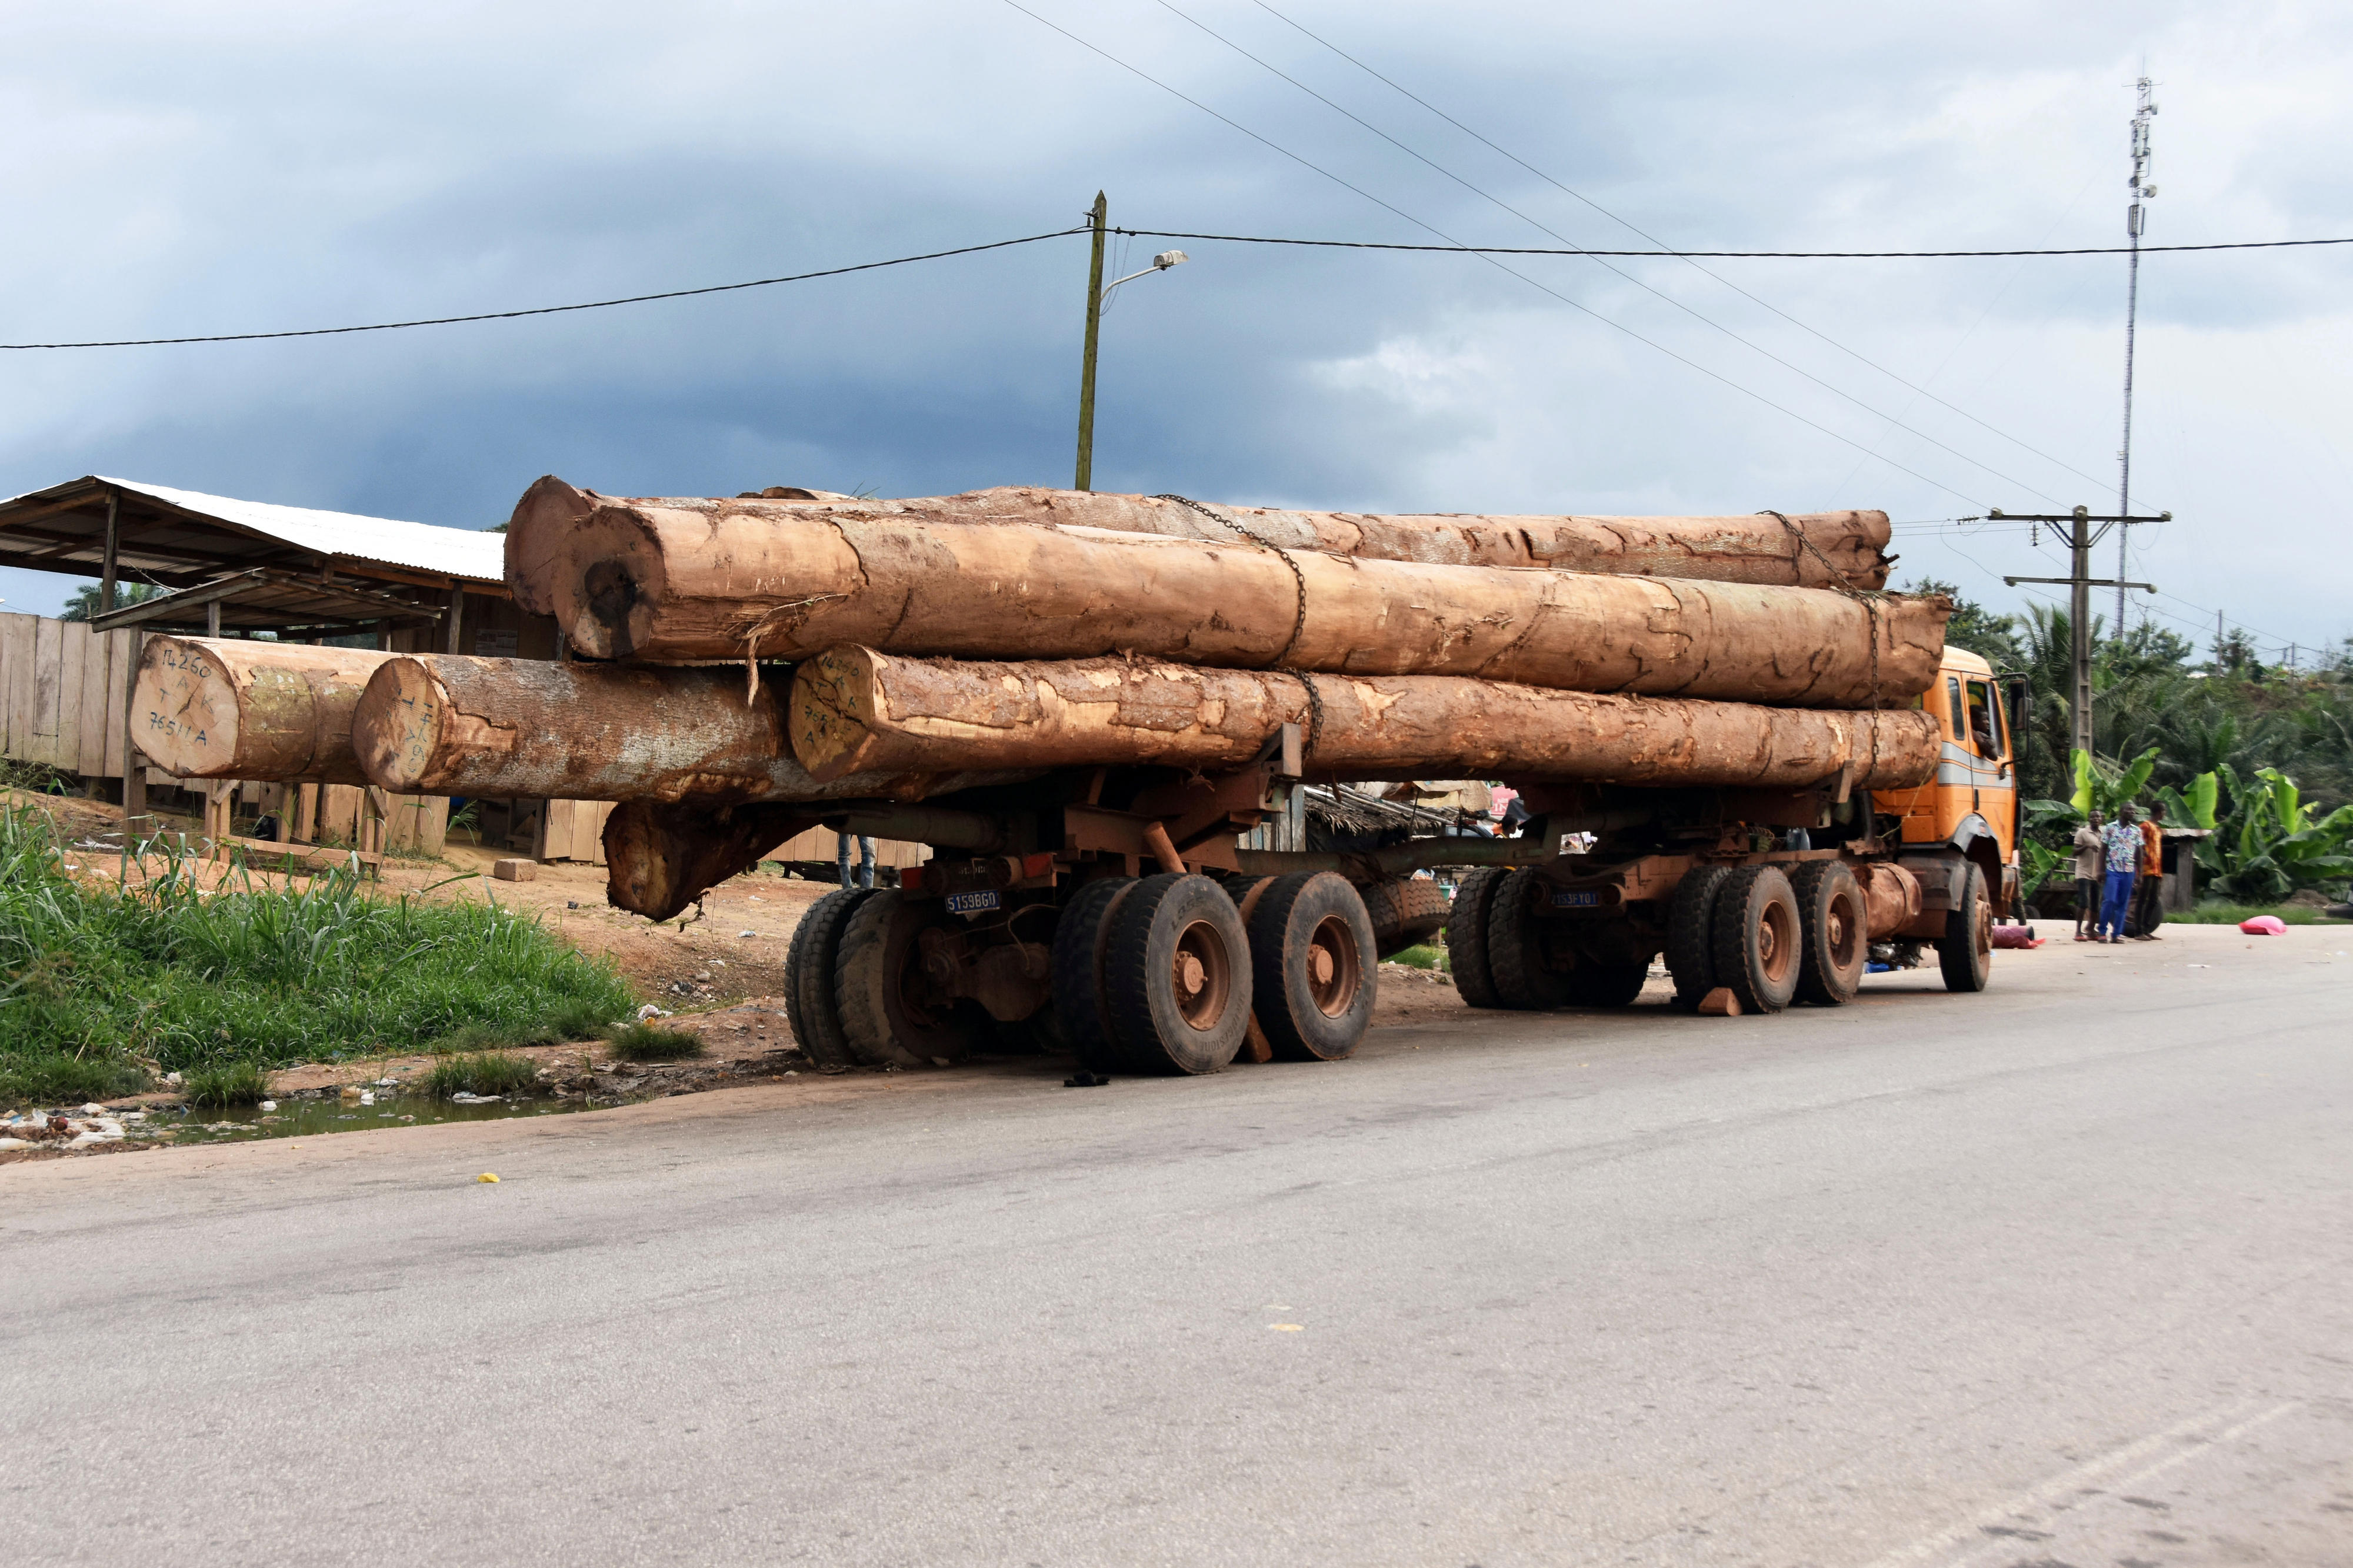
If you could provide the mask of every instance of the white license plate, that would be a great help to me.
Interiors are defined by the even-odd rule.
[[[997,910],[1002,907],[1000,893],[994,889],[949,894],[945,901],[947,910],[951,913],[969,913]]]
[[[1592,908],[1601,906],[1601,893],[1597,889],[1566,889],[1554,891],[1553,905],[1558,908]]]

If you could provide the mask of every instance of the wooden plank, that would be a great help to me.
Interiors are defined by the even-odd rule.
[[[121,777],[125,770],[125,720],[128,705],[127,688],[132,676],[132,639],[135,634],[125,630],[103,633],[107,658],[104,700],[108,720],[104,727],[105,764],[102,770],[108,777]]]
[[[603,844],[604,826],[616,803],[609,802],[582,802],[575,816],[572,857],[575,860],[593,865],[604,863]]]
[[[224,835],[216,837],[213,841],[216,850],[224,851],[232,847],[247,851],[249,858],[291,859],[323,868],[346,863],[354,856],[364,865],[379,865],[383,857],[374,853],[340,848],[287,844],[248,837]]]
[[[553,860],[571,858],[575,813],[579,803],[566,800],[550,800],[544,803],[543,824],[539,837],[543,848],[539,858]]]
[[[82,678],[76,771],[89,778],[106,774],[106,736],[120,720],[107,707],[110,637],[102,633],[86,633],[82,649]]]
[[[26,760],[53,766],[57,764],[60,721],[62,622],[37,616],[34,626],[32,716],[32,747]]]
[[[0,709],[5,709],[5,749],[0,754],[17,761],[33,761],[34,731],[33,722],[36,616],[19,614],[0,614]]]
[[[80,728],[86,654],[92,636],[86,622],[59,622],[57,733],[53,747],[54,764],[62,771],[78,772],[81,751]]]
[[[363,789],[359,785],[331,784],[322,785],[316,833],[318,839],[351,843],[355,841]]]

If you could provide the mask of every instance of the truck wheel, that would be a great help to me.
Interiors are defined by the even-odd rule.
[[[1105,997],[1103,972],[1111,920],[1127,894],[1138,885],[1136,879],[1112,876],[1087,882],[1078,889],[1059,918],[1053,940],[1051,984],[1054,1012],[1082,1065],[1099,1072],[1126,1066],[1119,1058]]]
[[[1444,893],[1433,879],[1382,879],[1360,890],[1371,924],[1377,955],[1383,960],[1428,940],[1445,927],[1450,909]]]
[[[1948,991],[1957,993],[1981,993],[1989,983],[1992,948],[1992,912],[1982,869],[1972,862],[1968,867],[1959,907],[1946,915],[1946,936],[1936,942],[1941,972]]]
[[[1801,957],[1798,995],[1805,1001],[1820,1005],[1844,1005],[1857,995],[1868,959],[1867,917],[1860,887],[1849,868],[1833,860],[1802,863],[1790,879],[1800,915]]]
[[[1714,915],[1719,894],[1731,874],[1731,868],[1715,865],[1697,868],[1682,879],[1670,905],[1665,958],[1674,984],[1674,1005],[1694,1009],[1715,984],[1713,952]]]
[[[1569,975],[1547,968],[1544,948],[1545,926],[1535,914],[1547,889],[1532,867],[1511,871],[1495,897],[1487,925],[1487,955],[1495,987],[1504,1005],[1521,1010],[1547,1011],[1566,1005],[1570,999]]]
[[[807,911],[797,929],[787,954],[786,996],[788,1023],[804,1053],[818,1067],[842,1068],[856,1063],[841,1026],[833,975],[843,922],[856,908],[877,890],[846,887],[825,895]]]
[[[1219,1071],[1234,1058],[1244,1038],[1250,1015],[1252,982],[1247,939],[1236,907],[1218,885],[1202,875],[1163,874],[1142,879],[1127,896],[1113,922],[1103,973],[1109,1010],[1123,1056],[1134,1069],[1198,1074]]]
[[[1491,966],[1487,937],[1488,922],[1498,890],[1508,873],[1495,867],[1470,870],[1456,888],[1445,928],[1451,974],[1459,994],[1468,1005],[1480,1008],[1500,1008],[1506,1005],[1495,985]]]
[[[1368,1025],[1376,996],[1377,961],[1373,922],[1356,889],[1336,872],[1297,873],[1279,879],[1261,896],[1248,922],[1254,1013],[1276,1058],[1293,1060],[1337,1060],[1352,1054]]]
[[[1796,994],[1801,968],[1800,924],[1797,900],[1787,875],[1770,864],[1736,868],[1718,894],[1714,920],[1714,981],[1730,988],[1745,1011],[1764,1013],[1786,1009]]]
[[[1568,975],[1569,1005],[1583,1007],[1615,1008],[1630,1005],[1639,996],[1649,977],[1649,964],[1647,961],[1632,963],[1584,965]]]
[[[833,970],[841,1030],[850,1050],[863,1065],[915,1068],[967,1055],[986,1034],[977,1006],[961,998],[935,999],[923,973],[920,932],[946,918],[939,902],[912,900],[896,889],[877,889],[845,920]]]

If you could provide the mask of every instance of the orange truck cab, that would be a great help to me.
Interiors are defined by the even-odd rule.
[[[1948,647],[1935,684],[1915,703],[1937,718],[1940,739],[1939,763],[1933,780],[1911,789],[1876,792],[1873,800],[1877,812],[1900,818],[1900,855],[1955,851],[1981,868],[2000,913],[2016,909],[2020,882],[2018,853],[2019,778],[2012,712],[2003,700],[2002,686],[1984,658]]]

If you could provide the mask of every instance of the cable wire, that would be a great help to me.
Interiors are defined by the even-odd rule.
[[[722,293],[838,276],[1004,248],[1088,232],[1085,225],[1017,238],[813,271],[740,282],[663,291],[578,303],[340,327],[143,339],[57,342],[0,343],[0,351],[83,349],[256,341],[349,334],[590,310],[623,305]]]
[[[1294,247],[1487,255],[1692,259],[1696,258],[1882,259],[1982,258],[2127,255],[2129,247],[2036,247],[1996,249],[1842,251],[1750,250],[1619,249],[1569,246],[1544,247],[1341,240],[1232,234],[1113,228],[1106,231],[1146,237]],[[2353,245],[2353,237],[2143,247],[2143,256],[2165,251],[2223,251]],[[1765,301],[1757,300],[1769,310],[1774,308]],[[1326,171],[1307,164],[1332,178]]]

